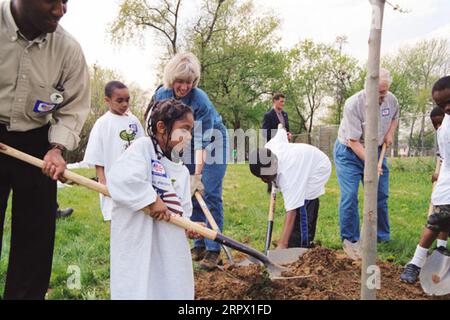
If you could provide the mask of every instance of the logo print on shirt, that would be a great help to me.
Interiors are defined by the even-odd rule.
[[[164,202],[171,213],[181,216],[183,215],[183,210],[180,199],[177,195],[173,186],[172,181],[166,173],[164,166],[160,162],[156,160],[152,160],[151,164],[152,168],[152,184],[154,189],[163,202]]]
[[[34,106],[34,107],[33,111],[36,113],[49,113],[53,111],[57,106],[57,104],[46,102],[39,100],[37,100]]]

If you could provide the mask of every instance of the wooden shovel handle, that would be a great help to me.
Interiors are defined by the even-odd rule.
[[[434,172],[435,174],[439,174],[440,172],[441,164],[441,160],[439,156],[438,155],[436,162],[435,170]],[[433,206],[431,202],[430,203],[428,213],[428,217],[430,217],[433,213]],[[435,181],[433,184],[432,191],[433,189],[433,192],[435,187],[437,182]]]
[[[217,232],[186,219],[178,216],[171,216],[170,220],[169,222],[187,230],[191,230],[211,240],[215,240],[217,236]],[[104,195],[110,197],[109,193],[106,186],[90,179],[65,169],[63,176],[64,178],[73,182],[79,185],[103,194]],[[0,150],[0,153],[2,153],[20,160],[42,169],[44,165],[44,161],[15,149],[6,145],[2,144],[7,150]],[[141,210],[148,214],[150,210],[148,207]]]
[[[383,162],[385,155],[387,147],[386,143],[385,142],[382,146],[382,148],[379,159],[378,164],[378,170],[379,172],[382,168]]]
[[[218,232],[219,232],[219,228],[217,224],[205,202],[201,194],[197,191],[194,194],[203,212],[212,228],[214,230]]]
[[[269,207],[268,221],[274,221],[274,215],[276,203],[276,188],[272,182],[271,191]]]

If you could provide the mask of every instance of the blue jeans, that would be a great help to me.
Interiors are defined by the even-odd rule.
[[[202,182],[205,189],[203,197],[211,213],[221,232],[222,232],[223,228],[224,217],[222,195],[223,188],[223,180],[226,172],[229,147],[228,146],[228,135],[225,127],[222,125],[214,129],[221,130],[223,137],[222,141],[214,144],[215,148],[211,150],[207,148],[207,160],[202,172]],[[211,228],[200,206],[195,198],[192,198],[193,208],[193,212],[191,218],[192,221],[207,223],[208,228]],[[220,251],[221,249],[220,244],[214,241],[208,239],[194,240],[194,247],[205,247],[209,251]],[[223,157],[219,159],[219,163],[209,163],[209,159],[214,159],[217,152],[222,152]],[[191,174],[194,174],[195,170],[195,164],[188,164],[187,166]]]
[[[341,193],[339,208],[339,217],[341,236],[341,240],[347,239],[349,241],[354,242],[360,240],[358,198],[358,191],[360,182],[363,182],[364,170],[364,162],[354,153],[352,149],[341,143],[337,139],[334,149],[334,160]],[[390,240],[390,228],[388,216],[388,210],[389,176],[389,171],[386,158],[385,158],[382,165],[383,175],[379,178],[377,207],[378,209],[377,238],[379,242]]]

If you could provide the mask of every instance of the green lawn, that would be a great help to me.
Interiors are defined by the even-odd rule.
[[[109,299],[109,224],[103,222],[98,203],[98,194],[75,186],[60,190],[58,198],[62,208],[71,207],[76,210],[72,217],[58,221],[53,269],[48,299]],[[428,158],[390,160],[391,171],[389,204],[392,240],[388,243],[379,246],[379,253],[382,259],[392,260],[396,263],[405,264],[413,253],[426,218],[431,190],[430,176],[434,169],[434,159]],[[224,234],[262,250],[264,244],[269,197],[266,191],[266,185],[251,175],[246,165],[229,165],[224,187],[225,229]],[[332,248],[340,248],[338,220],[338,211],[339,189],[334,171],[321,200],[316,240],[324,246]],[[4,243],[0,268],[0,294],[2,293],[5,280],[9,242],[10,213],[8,212],[5,226]],[[69,290],[66,282],[71,276],[69,266],[79,266],[81,274],[81,290]],[[279,195],[277,204],[274,239],[279,235],[284,219],[282,197]],[[78,171],[87,176],[93,176],[93,171]]]

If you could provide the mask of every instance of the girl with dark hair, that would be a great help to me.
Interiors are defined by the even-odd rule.
[[[184,145],[190,142],[194,121],[192,110],[187,106],[173,99],[158,102],[151,111],[147,128],[149,136],[138,140],[117,160],[108,174],[107,185],[114,203],[112,214],[111,233],[111,299],[172,299],[194,299],[194,281],[190,250],[185,232],[177,226],[164,222],[169,220],[171,215],[179,215],[189,219],[192,212],[188,169],[178,159]],[[150,208],[150,215],[144,214],[142,208]],[[187,233],[191,237],[196,237],[194,233]]]

